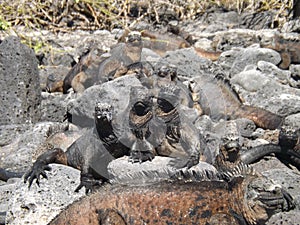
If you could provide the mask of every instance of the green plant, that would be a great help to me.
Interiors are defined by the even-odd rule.
[[[4,30],[4,31],[10,28],[11,26],[11,24],[5,20],[1,18],[3,17],[0,16],[0,30]]]

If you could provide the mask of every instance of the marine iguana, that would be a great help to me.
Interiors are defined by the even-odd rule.
[[[127,66],[134,63],[139,62],[141,58],[142,44],[141,37],[140,33],[136,32],[130,32],[127,38],[126,43],[120,43],[111,48],[109,54],[102,54],[103,52],[97,49],[93,49],[80,59],[80,60],[69,72],[66,76],[63,82],[63,93],[67,93],[68,89],[72,87],[75,92],[83,92],[86,88],[91,86],[97,83],[102,83],[109,80],[113,77],[115,72],[119,70],[119,67]]]
[[[130,97],[130,102],[128,106],[129,115],[124,115],[128,117],[128,125],[131,132],[129,134],[133,134],[133,138],[132,147],[130,153],[130,161],[135,162],[141,162],[153,159],[156,154],[155,149],[153,145],[156,140],[157,139],[153,136],[157,130],[151,126],[151,120],[153,116],[153,99],[148,89],[144,87],[137,87],[131,88]]]
[[[281,56],[281,62],[278,66],[282,69],[288,69],[291,63],[292,64],[299,64],[300,62],[300,56],[299,51],[300,47],[299,43],[300,43],[299,39],[297,38],[294,40],[285,38],[283,35],[276,33],[272,38],[271,42],[266,43],[262,42],[260,45],[262,46],[260,47],[272,49],[278,52]]]
[[[241,154],[241,160],[246,163],[252,163],[256,161],[264,156],[269,155],[274,152],[281,161],[282,159],[285,164],[294,164],[300,170],[300,129],[293,127],[285,125],[281,127],[278,140],[278,144],[267,144],[258,146]]]
[[[173,179],[156,183],[149,183],[141,185],[118,185],[118,184],[102,186],[98,191],[88,196],[82,198],[69,206],[50,222],[49,225],[64,224],[116,224],[120,225],[139,224],[229,224],[263,224],[275,213],[288,210],[294,207],[293,201],[290,195],[283,190],[280,186],[275,184],[270,180],[255,173],[251,168],[244,165],[240,171],[240,175],[233,175],[229,182],[221,180],[211,180],[209,181],[200,179],[191,181],[186,179],[180,180]]]
[[[143,45],[140,32],[130,32],[127,38],[125,43],[120,43],[110,50],[110,52],[111,56],[100,63],[97,78],[98,83],[105,78],[106,80],[110,79],[114,76],[114,72],[118,70],[120,66],[128,66],[134,63],[140,62],[141,60],[141,54]]]
[[[178,103],[181,105],[188,106],[186,107],[192,108],[193,106],[193,102],[191,93],[189,90],[178,77],[177,68],[175,65],[169,64],[167,65],[161,65],[153,74],[149,79],[151,83],[151,86],[153,90],[153,92],[159,92],[161,88],[165,88],[168,85],[172,85],[177,87],[177,92],[175,98],[176,99],[178,99]],[[154,93],[154,95],[156,94],[158,93]]]
[[[282,123],[283,119],[282,117],[276,114],[264,109],[256,107],[243,104],[242,100],[231,86],[230,82],[222,74],[218,74],[215,76],[203,75],[192,78],[189,82],[189,88],[192,93],[193,99],[196,104],[200,106],[203,113],[210,116],[214,120],[218,120],[222,118],[231,119],[242,118],[246,118],[251,120],[259,127],[266,129],[274,129],[279,128]]]
[[[39,156],[29,172],[25,174],[24,179],[25,183],[28,180],[30,188],[35,178],[38,185],[40,176],[47,178],[45,171],[51,169],[47,164],[54,163],[58,163],[70,166],[81,170],[81,182],[75,191],[77,191],[84,186],[86,187],[86,192],[93,190],[95,186],[99,185],[104,181],[108,180],[107,164],[115,158],[130,154],[129,153],[129,148],[118,141],[118,139],[114,133],[112,125],[113,116],[112,114],[113,108],[110,104],[104,103],[97,103],[95,107],[95,127],[88,130],[68,148],[66,152],[59,148],[55,148],[48,151]]]
[[[96,82],[96,75],[98,72],[99,65],[102,61],[108,57],[108,56],[104,54],[105,52],[96,48],[93,48],[86,53],[86,54],[81,57],[78,63],[74,66],[72,68],[67,74],[64,79],[63,82],[62,89],[63,87],[63,93],[66,94],[70,88],[73,88],[75,92],[83,92],[86,88],[90,86],[94,83]]]
[[[180,94],[183,90],[173,83],[167,84],[162,84],[158,93],[155,106],[155,119],[166,126],[165,136],[160,144],[157,148],[158,155],[167,156],[177,158],[178,162],[177,163],[180,168],[185,167],[189,168],[199,162],[200,155],[202,154],[202,150],[200,134],[197,130],[194,125],[185,114],[181,112],[181,108],[182,99]],[[182,162],[184,165],[179,166]]]

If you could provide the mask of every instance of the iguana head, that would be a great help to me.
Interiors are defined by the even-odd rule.
[[[170,64],[168,65],[164,65],[160,67],[157,73],[158,77],[169,78],[171,82],[172,81],[176,80],[177,76],[177,67],[174,65]]]
[[[156,115],[160,118],[164,120],[165,122],[169,122],[173,120],[179,116],[178,113],[179,99],[180,90],[175,84],[169,83],[161,86],[161,87],[156,100]]]
[[[132,87],[130,93],[130,99],[129,108],[130,106],[129,119],[130,125],[133,127],[139,127],[147,123],[152,117],[152,113],[153,99],[147,88],[143,87]]]
[[[238,189],[235,198],[239,199],[237,203],[242,211],[245,220],[250,224],[263,224],[274,214],[280,212],[289,210],[295,207],[293,199],[284,189],[281,185],[277,184],[272,180],[258,173],[254,170],[252,166],[243,163],[239,163],[238,165],[230,169],[225,172],[220,173],[220,178],[226,181],[229,185],[230,189]]]
[[[113,106],[111,104],[107,103],[98,102],[97,104],[96,102],[94,117],[96,122],[98,121],[102,121],[109,122],[109,124],[112,120]]]
[[[133,31],[129,33],[126,39],[126,43],[127,43],[133,46],[141,46],[142,44],[142,42],[141,33],[137,31]]]
[[[225,125],[225,132],[221,137],[220,149],[220,153],[223,154],[224,160],[231,163],[238,163],[239,159],[240,151],[241,146],[240,145],[239,134],[236,122],[234,121],[227,121]]]
[[[292,149],[298,144],[299,146],[300,140],[300,129],[296,127],[288,126],[282,126],[279,135],[279,143],[282,148],[287,149]]]

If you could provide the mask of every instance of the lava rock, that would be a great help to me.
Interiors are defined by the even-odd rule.
[[[287,85],[284,85],[267,75],[257,70],[253,69],[251,70],[243,71],[234,76],[230,81],[235,86],[238,93],[244,101],[247,104],[266,109],[274,113],[284,116],[294,114],[300,111],[300,90],[291,88]]]
[[[68,98],[69,96],[64,95],[61,93],[51,93],[42,92],[41,113],[41,121],[62,122],[66,119],[67,111],[67,105],[69,101]]]
[[[6,224],[33,224],[46,225],[65,207],[81,197],[85,195],[84,189],[80,190],[78,193],[74,191],[79,184],[80,180],[80,171],[70,167],[56,164],[51,164],[52,171],[47,172],[48,180],[43,177],[40,181],[40,185],[38,186],[34,183],[29,190],[27,183],[24,183],[23,179],[19,179],[9,204],[6,219]]]
[[[0,125],[5,125],[14,123],[17,124],[32,122],[37,122],[40,118],[40,110],[41,94],[39,77],[38,64],[34,52],[28,47],[20,42],[20,40],[16,37],[10,36],[2,41],[0,45],[0,86],[1,90],[0,95],[1,102],[0,109],[1,118],[0,121]]]
[[[272,216],[266,223],[266,225],[292,225],[299,224],[300,218],[300,210],[294,210],[296,211],[292,211],[286,212],[278,213]]]
[[[1,154],[0,167],[3,168],[8,169],[12,171],[23,172],[27,171],[32,165],[32,164],[36,159],[37,156],[33,155],[39,154],[48,149],[40,149],[46,141],[50,131],[55,132],[52,130],[60,130],[64,129],[65,124],[50,122],[39,122],[41,123],[31,124],[27,125],[24,129],[28,130],[25,133],[21,132],[17,137],[14,131],[19,128],[17,127],[10,129],[11,133],[10,134],[16,138],[9,144],[1,147]],[[8,130],[6,134],[9,134]]]
[[[279,64],[281,60],[281,57],[279,53],[271,49],[263,48],[261,48],[257,45],[253,45],[251,46],[246,48],[242,48],[224,52],[220,55],[219,62],[220,64],[226,68],[230,68],[230,72],[231,76],[232,77],[241,72],[249,65],[256,65],[260,61],[264,61],[269,62],[275,65]],[[229,59],[232,58],[234,59]]]
[[[300,65],[295,65],[291,64],[289,68],[289,69],[291,72],[289,77],[288,78],[289,83],[292,87],[299,88],[300,88]]]

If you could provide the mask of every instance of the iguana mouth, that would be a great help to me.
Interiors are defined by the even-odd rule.
[[[134,32],[130,32],[127,38],[127,42],[133,45],[138,45],[140,44],[142,39],[141,36],[140,32],[138,32],[132,31]]]
[[[133,107],[133,109],[136,115],[139,116],[145,116],[150,110],[148,106],[143,102],[141,101],[139,101],[135,103]]]
[[[152,111],[149,111],[141,116],[142,115],[138,115],[132,111],[130,113],[130,123],[133,127],[138,128],[142,127],[151,119],[153,115]]]
[[[224,146],[227,151],[228,152],[232,152],[230,153],[234,152],[238,152],[240,148],[240,146],[238,142],[232,141],[234,142],[230,142],[228,143]]]

